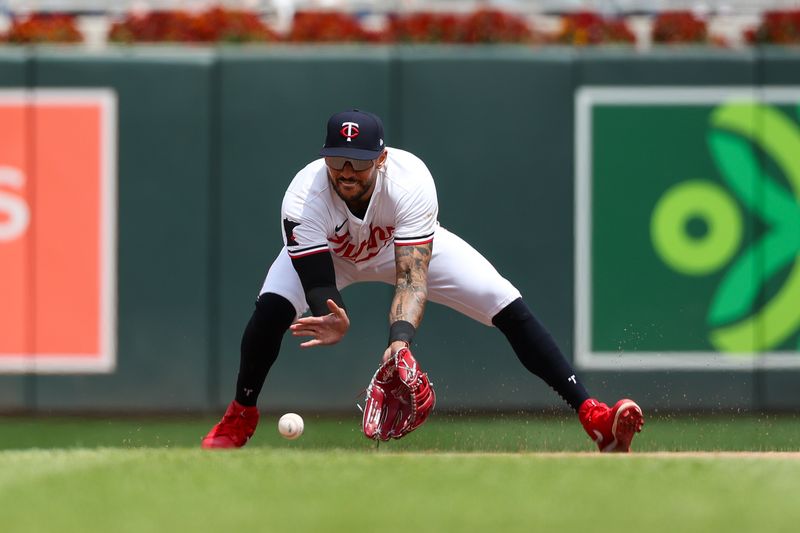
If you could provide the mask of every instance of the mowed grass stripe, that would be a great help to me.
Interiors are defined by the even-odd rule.
[[[595,449],[573,415],[545,417],[530,415],[461,416],[435,413],[424,425],[406,438],[381,445],[379,451],[504,452],[588,452]],[[0,449],[117,447],[124,448],[198,447],[202,437],[217,420],[212,418],[194,419],[136,419],[24,418],[0,417]],[[679,451],[800,451],[800,417],[795,415],[761,416],[731,414],[723,416],[648,416],[643,432],[635,438],[633,448],[640,452]],[[277,413],[264,413],[258,429],[248,448],[267,448],[317,450],[336,448],[369,451],[376,447],[360,433],[360,419],[354,416],[334,418],[300,412],[306,421],[306,432],[299,441],[290,442],[281,438],[276,431]]]
[[[0,452],[0,503],[4,531],[25,532],[262,531],[352,532],[357,531],[505,532],[556,531],[569,533],[591,531],[706,532],[795,531],[800,519],[795,492],[800,473],[800,461],[769,455],[769,461],[758,455],[735,457],[652,455],[606,456],[598,454],[462,453],[387,453],[338,449],[326,451],[253,448],[229,453],[181,449],[147,449],[39,450]]]
[[[81,470],[105,466],[110,463],[118,464],[125,460],[133,460],[133,457],[116,457],[112,454],[104,453],[98,453],[93,450],[74,450],[67,452],[60,450],[39,450],[35,451],[12,451],[0,452],[0,491],[12,488],[21,484],[33,484],[44,482],[49,478],[63,476],[70,476]]]

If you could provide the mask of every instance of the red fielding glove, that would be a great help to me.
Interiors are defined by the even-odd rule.
[[[386,441],[392,438],[401,438],[421,425],[433,410],[435,403],[435,393],[426,373],[422,372],[410,350],[403,347],[378,368],[366,391],[366,403],[363,415],[362,430],[367,438]]]

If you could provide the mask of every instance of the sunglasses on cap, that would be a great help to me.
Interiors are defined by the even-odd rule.
[[[375,160],[362,160],[336,156],[325,156],[325,162],[327,166],[335,170],[340,171],[344,169],[346,162],[350,163],[354,171],[358,172],[367,170],[373,166]]]

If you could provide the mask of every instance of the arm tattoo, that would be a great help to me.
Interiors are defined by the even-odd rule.
[[[405,320],[418,327],[421,321],[427,299],[428,266],[432,255],[432,243],[395,247],[396,273],[396,289],[389,316],[390,323],[400,320]]]

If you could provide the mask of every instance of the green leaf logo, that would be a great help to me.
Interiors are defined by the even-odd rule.
[[[674,270],[686,275],[705,275],[723,268],[741,248],[742,214],[729,190],[747,210],[762,221],[767,229],[759,239],[740,252],[725,274],[710,304],[707,319],[710,328],[709,340],[714,347],[723,352],[753,352],[770,350],[782,344],[800,329],[800,178],[800,129],[796,123],[776,108],[756,102],[735,102],[719,106],[712,114],[708,141],[712,157],[728,189],[708,180],[685,181],[670,188],[658,201],[651,219],[651,236],[654,247],[663,261]],[[794,262],[782,287],[770,300],[750,315],[766,282]],[[768,174],[760,158],[768,157],[785,177],[790,189]],[[694,221],[695,232],[690,231]]]

